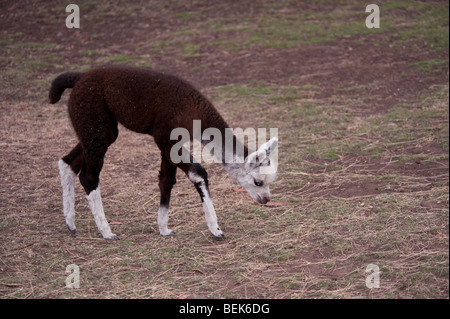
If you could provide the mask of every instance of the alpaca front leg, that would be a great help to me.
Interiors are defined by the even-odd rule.
[[[169,236],[176,235],[174,231],[168,228],[168,220],[169,208],[168,206],[160,205],[158,212],[158,225],[161,237],[162,236]]]
[[[202,166],[198,165],[192,170],[188,172],[189,179],[193,182],[197,190],[200,195],[202,201],[202,205],[207,225],[210,231],[215,237],[222,238],[224,235],[220,228],[218,224],[217,217],[211,197],[209,192],[207,174]]]
[[[214,236],[220,238],[224,237],[224,235],[219,226],[218,223],[216,214],[212,200],[209,194],[209,190],[200,186],[200,187],[205,195],[203,199],[203,203],[202,204],[207,224],[210,231]]]

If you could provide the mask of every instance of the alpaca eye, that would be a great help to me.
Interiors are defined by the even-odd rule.
[[[261,181],[258,181],[254,180],[255,187],[256,186],[260,187],[264,185],[263,184]]]

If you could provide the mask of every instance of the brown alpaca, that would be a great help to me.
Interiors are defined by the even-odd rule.
[[[57,103],[66,88],[73,88],[68,103],[69,116],[80,143],[58,162],[63,190],[63,210],[67,226],[75,234],[74,185],[77,174],[84,189],[97,226],[103,237],[107,239],[119,239],[111,231],[103,210],[99,185],[99,176],[107,149],[118,137],[118,123],[135,132],[152,135],[161,152],[161,168],[159,174],[159,185],[161,196],[158,218],[160,235],[171,235],[175,233],[167,227],[171,189],[176,182],[176,171],[178,166],[187,175],[200,194],[208,227],[212,234],[217,237],[224,236],[218,225],[208,186],[207,173],[201,165],[191,159],[177,163],[171,160],[171,150],[178,141],[171,139],[171,132],[177,128],[187,129],[193,137],[193,120],[201,120],[201,131],[210,128],[217,128],[224,136],[228,125],[210,102],[190,84],[174,76],[147,69],[116,67],[96,69],[83,73],[70,72],[59,75],[52,83],[49,95],[50,103]],[[276,179],[276,166],[270,163],[268,156],[277,144],[277,138],[273,138],[251,154],[244,146],[244,160],[238,162],[238,154],[233,153],[233,161],[225,161],[225,155],[212,154],[220,157],[223,166],[234,179],[245,188],[256,201],[263,204],[270,200],[269,184]],[[269,173],[261,174],[258,169],[261,165],[272,169]],[[215,142],[225,145],[225,139]],[[239,143],[234,136],[233,143]]]

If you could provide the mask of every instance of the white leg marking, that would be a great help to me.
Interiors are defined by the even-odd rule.
[[[175,232],[170,229],[168,229],[168,219],[169,207],[163,206],[165,205],[160,205],[158,212],[158,224],[161,237],[162,236],[166,236],[175,235]]]
[[[100,232],[105,239],[111,239],[115,240],[120,239],[116,235],[112,233],[109,224],[106,219],[104,212],[101,197],[100,188],[99,186],[86,197],[88,201],[96,224]]]
[[[190,171],[188,173],[188,177],[189,179],[192,183],[196,183],[203,182],[203,178],[195,173],[194,173]]]
[[[58,162],[58,163],[63,193],[63,213],[65,217],[66,223],[69,229],[72,233],[76,233],[75,220],[74,197],[74,187],[76,179],[76,174],[72,170],[69,165],[61,159]]]
[[[204,195],[202,204],[207,224],[210,231],[215,237],[219,237],[220,238],[224,236],[223,233],[218,225],[217,217],[212,200],[207,191],[205,186],[202,184],[200,188]]]
[[[224,236],[218,225],[217,218],[213,203],[211,197],[210,197],[205,185],[205,182],[202,177],[197,175],[197,174],[192,172],[188,172],[188,176],[192,183],[200,183],[200,189],[203,194],[203,202],[202,204],[207,224],[210,231],[214,236],[220,238]]]

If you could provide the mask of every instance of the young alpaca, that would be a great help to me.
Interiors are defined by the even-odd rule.
[[[83,73],[70,72],[59,75],[52,83],[49,95],[51,104],[58,102],[65,88],[73,88],[68,103],[69,116],[79,141],[69,154],[60,159],[58,163],[63,191],[63,211],[68,229],[75,234],[74,186],[77,174],[86,192],[88,202],[96,224],[103,237],[107,239],[119,239],[112,233],[104,213],[100,192],[99,177],[106,151],[118,136],[118,123],[133,131],[152,135],[161,152],[161,168],[159,174],[159,185],[161,196],[158,214],[158,223],[160,234],[164,236],[175,234],[168,227],[168,215],[171,190],[176,181],[176,173],[177,167],[181,169],[195,186],[201,198],[206,221],[209,229],[214,236],[222,238],[223,234],[218,224],[215,211],[209,191],[207,173],[201,165],[191,159],[174,164],[170,156],[171,149],[178,142],[169,138],[174,128],[185,128],[192,134],[194,120],[201,120],[201,131],[213,127],[221,132],[223,140],[213,142],[225,145],[225,132],[228,126],[212,104],[190,84],[176,77],[147,69],[125,68],[115,67],[96,69]],[[227,172],[260,204],[264,204],[271,199],[269,185],[275,180],[277,173],[276,164],[271,163],[269,159],[270,152],[278,145],[276,136],[252,153],[244,146],[244,159],[234,152],[231,159],[212,152],[220,161]],[[259,173],[261,165],[266,169],[264,174]],[[239,142],[233,134],[234,145]]]

